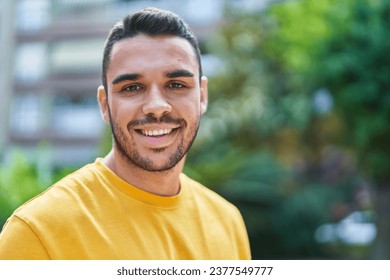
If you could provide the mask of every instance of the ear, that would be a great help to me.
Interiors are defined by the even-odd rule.
[[[102,118],[106,124],[110,124],[110,122],[107,96],[106,92],[103,86],[101,84],[98,88],[97,93],[97,98],[99,105]]]
[[[208,80],[206,76],[202,76],[201,79],[201,88],[200,105],[201,115],[202,115],[207,111],[208,101]]]

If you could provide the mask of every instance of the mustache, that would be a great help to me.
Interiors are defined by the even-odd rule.
[[[162,123],[169,124],[173,124],[182,126],[185,125],[185,121],[181,119],[174,118],[168,115],[162,116],[161,118],[157,118],[150,115],[148,115],[145,119],[139,120],[134,120],[129,122],[127,126],[130,129],[136,126],[140,126],[148,124],[164,124]]]

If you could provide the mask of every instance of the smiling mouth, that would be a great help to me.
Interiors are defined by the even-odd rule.
[[[180,128],[173,128],[175,129],[168,128],[170,129],[161,129],[151,130],[153,129],[146,130],[140,129],[136,129],[136,132],[144,136],[153,137],[162,137],[171,133]]]

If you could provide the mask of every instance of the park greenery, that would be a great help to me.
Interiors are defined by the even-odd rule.
[[[387,218],[390,213],[390,148],[386,140],[390,138],[390,36],[390,0],[300,0],[290,1],[271,1],[267,8],[248,13],[226,7],[226,24],[204,45],[204,51],[217,55],[222,60],[218,74],[209,78],[209,109],[203,118],[198,136],[187,158],[186,173],[219,193],[237,206],[242,213],[248,229],[254,259],[390,259],[390,223]],[[0,225],[22,203],[43,190],[65,172],[50,177],[41,175],[39,164],[31,165],[21,156],[15,156],[8,164],[0,167]],[[326,222],[336,224],[355,211],[374,213],[378,234],[374,243],[348,244],[339,239],[324,244],[315,238],[317,229]],[[108,130],[102,146],[106,152],[111,141]]]
[[[200,140],[190,154],[188,171],[199,180],[216,188],[241,209],[247,224],[255,258],[389,258],[389,223],[387,218],[389,197],[390,153],[388,144],[390,111],[390,60],[387,54],[390,50],[390,41],[387,35],[390,25],[390,0],[327,0],[321,1],[302,0],[271,2],[267,9],[250,13],[243,13],[227,9],[227,24],[209,43],[208,50],[222,57],[223,64],[220,74],[210,80],[210,108],[204,120]],[[336,223],[354,211],[375,211],[378,236],[374,246],[349,246],[337,241],[326,245],[316,242],[314,232],[323,223]]]

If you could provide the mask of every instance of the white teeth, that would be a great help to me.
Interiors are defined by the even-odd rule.
[[[162,129],[158,130],[144,130],[140,131],[143,132],[141,133],[147,136],[159,136],[168,134],[172,132],[172,129]]]

